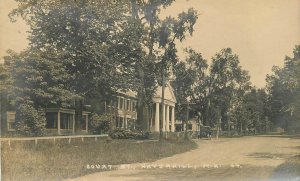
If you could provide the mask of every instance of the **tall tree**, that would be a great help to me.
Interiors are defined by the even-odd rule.
[[[186,111],[190,112],[192,117],[197,117],[199,122],[203,117],[203,107],[205,104],[204,100],[206,88],[206,80],[207,76],[205,72],[208,66],[206,61],[199,52],[198,53],[191,49],[187,49],[188,56],[185,61],[181,61],[174,66],[174,74],[176,78],[173,83],[174,90],[177,100],[176,111],[179,115],[179,119],[186,120]]]
[[[53,52],[52,57],[45,54],[44,59],[51,60],[54,64],[60,61],[61,68],[64,68],[69,77],[68,81],[69,91],[77,95],[76,108],[77,112],[76,121],[78,126],[81,119],[81,114],[83,107],[83,98],[93,95],[97,95],[104,100],[112,92],[125,85],[126,75],[120,68],[121,62],[113,58],[111,49],[117,45],[123,43],[118,38],[118,34],[123,30],[121,26],[128,16],[124,16],[128,10],[128,6],[126,2],[114,3],[114,1],[69,0],[65,1],[56,0],[38,1],[32,1],[28,0],[22,1],[16,0],[19,4],[18,8],[13,10],[10,14],[12,18],[19,15],[23,17],[31,28],[29,40],[30,40],[30,51]]]
[[[151,100],[156,88],[157,84],[163,85],[167,78],[169,68],[177,62],[177,51],[175,42],[176,40],[183,41],[188,34],[192,34],[194,25],[197,19],[197,12],[191,8],[186,12],[180,13],[177,18],[168,17],[163,20],[159,18],[160,11],[169,6],[175,1],[173,0],[164,0],[160,1],[156,0],[143,1],[135,0],[131,0],[132,12],[131,10],[133,26],[141,27],[143,29],[135,29],[135,31],[140,31],[135,33],[139,38],[138,42],[145,53],[145,56],[141,57],[135,61],[135,76],[137,80],[135,85],[133,87],[138,91],[138,102],[137,106],[138,114],[138,123],[142,124],[143,129],[148,129],[148,119],[146,115],[148,111],[143,108],[150,107]]]
[[[12,105],[16,111],[16,129],[19,133],[31,136],[38,136],[42,135],[45,127],[45,116],[43,112],[44,109],[53,105],[67,107],[72,106],[72,101],[76,95],[71,91],[69,82],[72,78],[67,72],[59,59],[54,52],[48,51],[44,53],[39,50],[30,49],[30,51],[26,51],[19,54],[11,53],[7,59],[10,69],[8,73],[11,78],[10,85],[6,88],[8,100],[7,105]],[[51,56],[55,58],[50,59]]]
[[[207,100],[208,98],[207,117],[207,121],[209,125],[217,125],[217,130],[220,130],[221,126],[224,129],[229,128],[230,123],[228,118],[228,114],[233,102],[235,96],[239,97],[244,94],[245,91],[250,88],[250,78],[247,71],[243,70],[239,64],[239,60],[237,55],[233,54],[231,49],[227,48],[222,50],[213,57],[212,62],[210,69],[208,91]]]
[[[266,81],[267,79],[267,89],[270,96],[271,120],[278,126],[284,127],[286,131],[300,130],[299,124],[300,112],[300,106],[299,100],[300,96],[300,46],[297,44],[293,52],[293,57],[285,57],[284,67],[282,68],[274,66],[272,70],[273,74],[267,76]]]

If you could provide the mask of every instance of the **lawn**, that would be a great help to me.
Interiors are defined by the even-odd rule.
[[[1,146],[2,172],[2,180],[59,180],[67,178],[72,178],[80,176],[100,170],[94,169],[87,169],[87,164],[113,165],[153,161],[161,158],[188,151],[197,147],[195,143],[191,141],[162,141],[148,140],[144,141],[126,140],[113,140],[109,141],[103,140],[86,139],[83,143],[81,139],[72,139],[70,144],[67,139],[59,141],[53,142],[53,140],[44,140],[35,145],[34,141],[19,141],[11,142],[10,147],[5,141]]]

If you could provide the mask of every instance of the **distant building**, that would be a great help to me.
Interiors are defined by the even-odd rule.
[[[163,132],[174,132],[175,130],[175,111],[176,97],[175,97],[173,89],[169,83],[167,83],[165,88],[164,91],[164,108],[162,105],[162,87],[158,87],[154,96],[152,100],[153,100],[153,109],[150,121],[150,130],[152,131],[156,131],[156,132],[160,131],[160,125],[163,127],[161,127]]]
[[[198,131],[200,130],[200,126],[199,122],[195,119],[191,119],[186,123],[188,124],[184,124],[183,121],[179,120],[176,120],[175,123],[175,131],[178,132],[185,131],[186,128],[189,131]]]
[[[116,128],[135,129],[137,117],[137,113],[136,108],[137,102],[136,93],[131,91],[124,92],[120,91],[117,91],[116,98],[116,104],[115,106],[117,110],[116,113],[115,126]]]
[[[46,115],[46,129],[45,134],[48,135],[66,135],[75,134],[75,109],[59,108],[48,108],[44,110]],[[2,109],[1,118],[1,135],[13,135],[15,131],[15,127],[14,127],[16,115],[16,113],[14,110],[10,110],[5,112]],[[89,129],[88,128],[88,123],[89,113],[91,112],[83,111],[82,114],[82,120],[81,118],[79,125],[80,123],[80,130],[76,130],[76,134],[87,134]]]
[[[156,132],[160,132],[160,126],[164,132],[175,132],[175,108],[176,100],[171,84],[167,83],[165,88],[165,92],[164,107],[162,107],[162,88],[158,87],[152,99],[153,101],[152,107],[150,111],[150,118],[149,122],[148,131]],[[137,103],[137,94],[132,91],[125,92],[117,91],[116,98],[116,102],[114,105],[117,110],[116,113],[115,128],[135,129],[137,125],[137,113],[136,109]]]

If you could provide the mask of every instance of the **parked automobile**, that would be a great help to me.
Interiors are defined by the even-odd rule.
[[[206,138],[211,139],[212,131],[211,127],[209,126],[202,126],[201,125],[200,130],[198,133],[198,139],[202,138]]]

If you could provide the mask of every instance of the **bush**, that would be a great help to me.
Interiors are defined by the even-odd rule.
[[[134,130],[121,129],[117,128],[119,129],[112,130],[109,134],[110,137],[114,139],[149,139],[150,136],[149,132],[140,131]]]
[[[111,126],[111,116],[112,115],[106,114],[99,115],[95,113],[93,113],[90,119],[90,125],[94,133],[98,133],[96,134],[102,133],[106,133],[110,130]]]
[[[44,135],[46,123],[46,119],[45,114],[44,112],[38,112],[33,106],[29,104],[23,103],[24,104],[20,104],[16,111],[16,118],[15,127],[18,133],[22,135],[29,136],[40,136]]]

